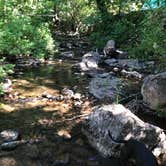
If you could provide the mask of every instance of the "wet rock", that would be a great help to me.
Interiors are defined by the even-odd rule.
[[[143,70],[143,71],[148,68],[152,66],[155,63],[151,62],[143,62],[136,59],[108,59],[104,61],[107,65],[110,65],[108,66],[112,68],[116,67],[124,69],[139,70],[137,71],[142,70]]]
[[[2,89],[4,93],[10,93],[12,90],[12,81],[10,79],[6,78],[5,78],[2,84]]]
[[[57,101],[63,101],[64,100],[64,96],[62,95],[58,95],[56,98]]]
[[[17,140],[19,136],[19,133],[17,131],[11,130],[5,130],[1,132],[0,135],[0,140],[4,142],[8,142]]]
[[[8,150],[6,151],[10,150],[14,150],[17,146],[22,145],[27,143],[29,141],[21,140],[19,141],[17,141],[5,142],[0,145],[0,148],[3,150]]]
[[[105,57],[108,57],[122,59],[127,58],[127,52],[126,52],[116,49],[115,45],[115,41],[114,40],[111,40],[107,41],[106,45],[103,50]]]
[[[113,40],[109,40],[108,42],[107,40],[106,46],[104,48],[104,54],[107,56],[113,57],[114,56],[116,52],[114,51],[116,50],[115,45],[115,41]]]
[[[121,72],[121,74],[127,78],[134,79],[136,79],[141,80],[143,76],[143,75],[139,73],[136,71],[126,71],[124,68]]]
[[[67,154],[63,156],[63,159],[59,159],[55,160],[51,166],[67,166],[68,165],[70,161],[69,158],[69,154]]]
[[[80,69],[83,71],[87,71],[95,69],[98,69],[98,64],[100,59],[100,55],[96,52],[90,51],[92,52],[89,52],[82,57],[82,60],[79,64]]]
[[[113,77],[109,74],[110,75],[101,75],[101,78],[100,75],[95,76],[97,77],[92,78],[92,79],[89,84],[89,92],[98,99],[100,99],[109,98],[112,102],[116,99],[117,95],[119,98],[121,94],[123,90],[123,89],[125,86],[124,81],[123,81],[119,78]]]
[[[155,109],[166,106],[166,72],[164,72],[154,75],[150,75],[145,78],[142,86],[141,91],[143,98],[144,102],[146,102],[151,109]]]
[[[140,62],[136,59],[120,59],[119,61],[118,59],[118,64],[123,68],[127,67],[128,68],[132,68],[130,69],[137,70],[144,69],[145,68],[145,64],[141,62]]]
[[[74,97],[74,92],[71,90],[67,88],[64,88],[61,93],[62,93],[62,96],[63,94],[66,99],[70,99]]]
[[[65,58],[73,58],[74,56],[74,52],[72,51],[68,51],[66,52],[62,52],[60,55]]]
[[[118,64],[118,60],[114,58],[110,59],[106,59],[104,62],[108,65],[110,65],[108,66],[112,68],[116,67],[120,67]]]
[[[144,122],[135,115],[129,110],[124,107],[124,106],[118,104],[115,104],[111,105],[105,105],[94,107],[94,111],[89,115],[83,123],[83,127],[82,131],[87,137],[91,145],[97,149],[103,156],[120,157],[120,152],[123,145],[121,143],[120,145],[111,140],[109,136],[108,135],[108,129],[112,135],[113,138],[117,140],[121,140],[122,139],[127,140],[131,138],[135,139],[144,143],[149,149],[153,151],[156,156],[157,157],[163,153],[165,153],[166,148],[165,146],[166,140],[166,136],[163,131],[163,130],[158,127],[155,126]],[[154,152],[158,150],[158,153]]]
[[[30,58],[20,58],[17,60],[16,67],[19,68],[29,68],[27,67],[35,66],[35,67],[40,65],[42,60],[33,58],[28,57]]]
[[[74,101],[74,103],[73,103],[75,107],[82,107],[83,102],[81,101]]]
[[[74,100],[81,100],[81,96],[82,98],[81,93],[75,93],[73,96]]]
[[[50,100],[56,100],[57,98],[57,97],[50,94],[46,92],[45,91],[42,95],[43,98],[46,98]]]
[[[60,130],[60,132],[59,130],[57,134],[59,134],[57,135],[63,138],[65,140],[70,140],[71,138],[71,137],[70,133],[64,130]]]
[[[117,54],[116,58],[121,59],[127,59],[128,57],[128,53],[127,52],[116,49],[116,54]]]

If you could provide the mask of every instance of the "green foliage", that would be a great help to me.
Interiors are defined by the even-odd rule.
[[[46,56],[44,55],[53,54],[54,52],[54,44],[53,39],[51,33],[49,29],[49,24],[45,22],[45,20],[40,17],[39,18],[35,16],[41,13],[43,14],[47,12],[50,12],[49,7],[46,11],[46,7],[48,7],[52,4],[47,1],[45,2],[41,2],[29,0],[25,2],[21,1],[19,1],[19,2],[15,0],[7,1],[1,0],[0,6],[2,18],[0,21],[0,53],[1,55],[10,56],[27,56],[31,55],[40,58]]]
[[[93,43],[94,47],[103,47],[109,39],[114,39],[116,42],[116,46],[124,50],[129,52],[129,56],[133,58],[137,58],[147,60],[153,59],[161,61],[166,63],[166,38],[165,40],[166,32],[166,9],[165,7],[153,10],[149,10],[147,11],[141,10],[141,2],[138,0],[134,10],[140,10],[132,12],[134,5],[134,1],[122,1],[124,2],[117,1],[113,1],[110,8],[110,12],[114,13],[119,15],[106,15],[103,22],[103,18],[98,17],[98,22],[96,18],[96,23],[94,31],[90,36],[90,39]],[[118,14],[118,9],[119,11],[120,14]]]
[[[125,43],[131,38],[135,31],[135,24],[127,19],[128,18],[125,18],[121,19],[114,19],[108,22],[109,23],[108,25],[102,24],[97,32],[92,33],[92,35],[90,37],[91,41],[95,43],[93,44],[96,45],[98,47],[103,47],[106,43],[108,40],[113,39],[117,42],[116,43],[117,47]],[[98,39],[99,39],[100,37],[100,40],[95,40]],[[99,30],[102,29],[104,30]]]
[[[160,9],[159,9],[147,12],[146,16],[141,23],[141,27],[139,28],[140,36],[139,34],[139,39],[134,48],[132,50],[131,48],[130,54],[132,54],[136,57],[143,59],[155,59],[166,58],[166,38],[165,40],[166,32],[166,8],[162,8]]]
[[[63,30],[67,32],[68,31],[81,32],[85,32],[87,29],[91,24],[91,20],[95,21],[93,19],[93,15],[97,14],[96,13],[96,4],[92,2],[90,4],[89,0],[71,0],[73,1],[65,0],[57,0],[56,2],[55,0],[56,11],[60,21],[60,25]],[[89,21],[88,23],[87,18],[89,18],[92,16],[92,19],[89,19]]]

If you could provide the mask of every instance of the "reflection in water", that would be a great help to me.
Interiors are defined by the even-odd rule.
[[[33,88],[35,83],[36,86],[43,86],[54,89],[60,90],[64,88],[64,87],[71,88],[71,89],[76,85],[78,85],[78,91],[82,91],[84,90],[85,78],[81,76],[74,74],[71,68],[71,67],[74,62],[68,62],[66,61],[61,64],[55,63],[56,64],[47,65],[36,68],[31,69],[27,71],[25,71],[24,75],[21,76],[21,78],[28,81],[30,85],[31,84],[33,84]]]

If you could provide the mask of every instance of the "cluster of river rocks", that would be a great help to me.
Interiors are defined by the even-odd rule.
[[[160,107],[163,112],[166,105],[166,72],[159,73],[155,74],[149,74],[151,70],[154,66],[155,62],[151,61],[146,62],[140,61],[137,59],[131,59],[127,58],[127,53],[116,49],[114,40],[107,41],[107,43],[102,52],[97,51],[91,51],[87,53],[82,57],[82,61],[78,65],[79,69],[86,74],[92,78],[89,84],[89,92],[96,98],[101,101],[109,100],[109,104],[104,104],[94,107],[94,111],[88,116],[83,126],[83,132],[87,137],[92,146],[96,148],[103,156],[119,157],[120,153],[121,146],[117,147],[117,145],[114,141],[110,141],[108,134],[108,130],[111,132],[112,136],[118,140],[121,139],[127,139],[133,138],[138,140],[144,143],[149,149],[153,151],[154,155],[158,158],[160,156],[165,155],[166,149],[166,136],[163,129],[148,123],[146,123],[140,119],[133,113],[122,105],[120,104],[113,104],[116,102],[121,103],[117,99],[122,99],[128,97],[125,92],[131,81],[136,81],[140,84],[142,84],[140,90],[140,95],[142,95],[143,102],[146,103],[149,108],[155,111]]]
[[[82,58],[82,61],[78,65],[81,71],[84,72],[92,78],[90,83],[89,88],[90,93],[94,95],[97,99],[109,98],[114,101],[115,97],[118,95],[124,94],[123,89],[128,84],[128,80],[134,80],[139,82],[142,84],[141,93],[143,97],[144,102],[148,104],[151,109],[155,109],[160,108],[166,106],[166,87],[165,89],[166,81],[166,72],[159,73],[155,74],[151,74],[149,75],[154,67],[155,63],[154,61],[140,61],[137,59],[131,59],[127,58],[127,53],[122,51],[116,50],[114,41],[110,40],[103,49],[103,54],[100,54],[97,50],[86,53]],[[109,47],[114,50],[109,52]],[[107,50],[107,54],[104,50]]]
[[[149,108],[155,111],[160,108],[162,112],[166,106],[166,72],[154,74],[150,72],[156,63],[153,61],[144,62],[137,59],[129,59],[126,52],[116,49],[114,40],[110,40],[102,50],[91,51],[85,54],[77,65],[81,73],[87,74],[91,79],[89,83],[89,93],[93,95],[97,99],[101,101],[108,100],[110,104],[104,104],[95,106],[92,113],[88,115],[83,123],[83,132],[87,137],[92,146],[96,148],[104,157],[119,157],[120,155],[121,146],[117,147],[116,143],[110,140],[108,133],[108,129],[114,138],[119,139],[128,139],[133,138],[142,142],[151,150],[157,158],[166,155],[166,136],[163,129],[148,123],[146,123],[140,119],[131,111],[120,104],[115,104],[115,102],[121,103],[120,101],[128,97],[127,89],[132,81],[136,82],[141,85],[140,93],[142,96],[143,102],[145,102]],[[64,89],[62,95],[58,98],[47,93],[42,94],[42,97],[53,100],[60,100],[60,97],[67,96],[67,98],[72,98],[79,102],[81,98],[81,94],[74,94],[70,89]],[[3,87],[6,92],[10,89],[11,83],[9,79],[4,81]],[[69,58],[74,56],[73,52],[66,52],[61,55]],[[166,157],[165,158],[166,163]]]

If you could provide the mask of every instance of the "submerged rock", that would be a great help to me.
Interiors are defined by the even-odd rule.
[[[17,131],[11,130],[5,130],[1,132],[0,135],[0,140],[4,142],[8,142],[17,140],[19,136],[19,133]]]
[[[8,150],[6,151],[10,150],[14,150],[17,146],[22,145],[27,143],[29,141],[21,140],[20,141],[16,141],[6,142],[1,144],[0,147],[2,150]]]
[[[113,77],[109,74],[110,75],[104,74],[106,75],[101,74],[101,76],[99,75],[95,76],[97,77],[92,78],[92,79],[89,84],[89,92],[98,99],[100,99],[109,98],[112,102],[118,97],[121,95],[123,87],[125,86],[123,80],[119,78]]]
[[[120,157],[120,152],[123,145],[124,144],[118,144],[113,141],[111,141],[110,137],[108,135],[108,129],[112,135],[113,138],[117,140],[121,140],[122,139],[127,140],[131,138],[132,138],[144,143],[150,150],[154,150],[154,153],[157,157],[163,153],[165,153],[166,148],[165,143],[166,145],[166,136],[163,131],[163,130],[156,126],[144,122],[135,115],[129,110],[124,107],[124,106],[118,104],[115,104],[111,105],[106,105],[94,107],[94,111],[87,117],[83,124],[83,132],[87,137],[91,145],[100,152],[103,156]]]
[[[142,86],[141,91],[143,98],[144,102],[146,102],[148,104],[151,109],[155,109],[166,106],[166,72],[164,72],[154,75],[150,75],[145,78]]]

